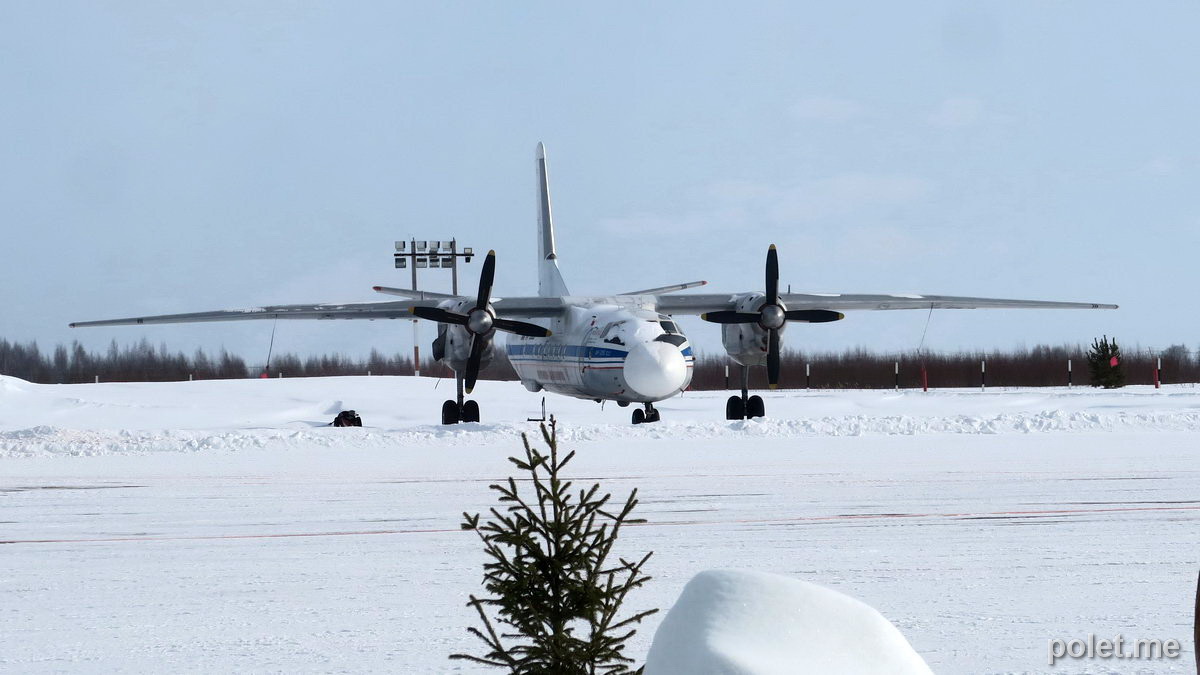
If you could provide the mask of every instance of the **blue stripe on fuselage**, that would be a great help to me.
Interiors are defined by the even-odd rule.
[[[627,351],[600,347],[546,344],[537,345],[508,345],[507,352],[511,356],[521,356],[555,358],[569,358],[604,359],[613,358],[622,359],[627,356]]]

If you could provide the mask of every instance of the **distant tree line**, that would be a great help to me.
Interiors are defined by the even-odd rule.
[[[200,348],[190,355],[183,352],[171,352],[164,343],[155,348],[147,339],[122,347],[114,340],[104,351],[88,351],[76,341],[69,346],[59,345],[50,351],[44,351],[34,342],[22,343],[0,338],[0,373],[33,382],[51,384],[92,382],[98,379],[105,382],[166,381],[252,378],[266,374],[271,377],[309,377],[355,375],[414,375],[412,357],[399,354],[385,354],[374,348],[366,358],[356,358],[340,354],[329,354],[304,357],[289,353],[278,354],[271,357],[270,363],[249,363],[242,357],[222,349],[213,356]],[[502,350],[496,350],[492,363],[481,375],[481,379],[516,379],[515,373]],[[421,374],[433,376],[453,376],[453,371],[430,359],[424,359]]]
[[[398,353],[386,354],[374,349],[363,359],[332,353],[304,357],[289,353],[272,356],[270,364],[252,363],[223,349],[212,355],[200,349],[190,355],[151,345],[146,339],[121,348],[115,340],[103,351],[87,351],[77,342],[43,352],[35,342],[19,343],[0,338],[0,373],[39,383],[78,383],[100,381],[165,381],[248,378],[261,376],[306,377],[353,375],[413,375],[412,357]],[[1042,346],[1025,349],[983,351],[882,353],[858,348],[835,352],[784,352],[781,388],[893,388],[896,384],[895,366],[899,364],[899,387],[909,389],[922,387],[922,364],[930,388],[977,387],[981,384],[981,361],[985,363],[987,386],[1061,386],[1067,384],[1067,360],[1072,361],[1074,385],[1089,385],[1085,347],[1079,346]],[[1121,356],[1127,384],[1153,384],[1156,359],[1162,359],[1161,380],[1166,383],[1200,382],[1200,359],[1183,345],[1174,345],[1158,354],[1135,349]],[[724,354],[702,354],[697,358],[691,388],[698,390],[725,389],[727,364],[729,389],[740,387],[740,366],[730,362]],[[516,374],[502,349],[496,349],[492,363],[480,373],[481,379],[516,380]],[[453,371],[438,362],[423,360],[422,376],[453,377]],[[751,388],[766,388],[765,368],[751,368]]]
[[[885,389],[897,386],[906,389],[921,388],[925,379],[930,388],[978,387],[985,382],[987,386],[1064,386],[1068,384],[1068,359],[1072,370],[1071,379],[1075,386],[1089,386],[1087,349],[1078,345],[1040,346],[1005,351],[907,352],[885,353],[856,348],[837,352],[783,352],[780,387],[796,389],[810,386],[815,389]],[[1200,382],[1200,359],[1183,345],[1175,345],[1153,356],[1145,350],[1133,350],[1122,357],[1127,384],[1153,384],[1157,360],[1161,358],[1160,382]],[[728,363],[728,388],[740,388],[741,366],[731,363],[723,354],[698,356],[691,388],[701,390],[725,389]],[[755,389],[766,388],[765,368],[751,368],[750,384]]]

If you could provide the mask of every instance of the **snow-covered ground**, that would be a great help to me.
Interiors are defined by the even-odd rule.
[[[492,504],[487,485],[503,475],[542,399],[512,383],[481,382],[476,392],[485,422],[446,428],[432,423],[454,383],[429,379],[355,378],[46,386],[0,377],[0,546],[0,671],[310,671],[475,672],[447,654],[477,648],[464,628],[474,624],[465,597],[478,589],[482,556],[472,535],[458,530],[461,511],[480,511]],[[620,494],[638,486],[647,523],[622,537],[630,552],[653,550],[648,588],[632,598],[632,608],[669,607],[693,574],[711,568],[762,570],[818,583],[863,600],[891,620],[936,672],[1191,672],[1191,626],[1200,524],[1200,388],[1175,386],[1105,392],[1081,389],[820,392],[786,391],[766,395],[768,420],[724,422],[724,393],[693,393],[661,404],[663,423],[633,427],[627,409],[547,396],[567,447],[580,451],[573,472]],[[1048,640],[1088,637],[1176,638],[1187,645],[1182,659],[1150,662],[1066,660],[1049,669]],[[324,427],[342,407],[358,410],[366,426],[358,430]],[[662,613],[652,617],[632,642],[631,654],[643,659]]]

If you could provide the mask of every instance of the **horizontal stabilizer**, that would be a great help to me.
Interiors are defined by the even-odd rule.
[[[707,285],[708,281],[696,281],[659,287],[618,294],[623,296],[646,295],[658,295],[676,292],[688,289]]]
[[[374,286],[373,290],[379,293],[409,298],[419,300],[436,300],[449,299],[457,297],[449,294],[391,287],[381,286]]]

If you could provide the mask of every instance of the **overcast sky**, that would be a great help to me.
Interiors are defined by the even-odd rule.
[[[70,330],[68,321],[303,302],[375,300],[372,284],[406,284],[389,255],[395,238],[458,238],[463,245],[499,253],[496,295],[532,295],[536,289],[534,148],[541,139],[549,150],[561,268],[573,293],[608,293],[703,278],[716,290],[760,290],[766,245],[779,245],[783,282],[798,291],[931,293],[1120,303],[1119,311],[949,311],[933,313],[926,345],[953,349],[1084,342],[1104,332],[1144,346],[1200,345],[1196,266],[1200,253],[1200,40],[1197,2],[613,3],[300,3],[0,2],[0,337],[46,344],[77,339],[92,348],[146,337],[176,349],[227,347],[252,359],[266,354],[271,322]],[[925,312],[853,313],[837,324],[790,327],[788,347],[912,349],[925,327]],[[402,322],[280,322],[276,350],[409,350],[412,328]],[[700,348],[719,351],[718,328],[693,320],[683,324]],[[423,277],[423,287],[449,290],[449,277],[439,270]]]

